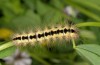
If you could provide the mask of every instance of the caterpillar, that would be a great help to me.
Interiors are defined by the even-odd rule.
[[[73,39],[77,39],[78,37],[78,31],[76,26],[70,23],[63,26],[63,25],[58,26],[60,25],[56,26],[54,26],[50,28],[48,28],[48,27],[43,30],[33,31],[26,33],[25,32],[21,34],[15,34],[12,39],[15,45],[20,46],[33,45],[33,46],[38,42],[40,43],[38,44],[43,44],[43,42],[47,41],[48,42],[53,41],[51,40],[56,41],[57,41],[65,39],[67,41]]]

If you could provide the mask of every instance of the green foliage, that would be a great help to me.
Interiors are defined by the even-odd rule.
[[[85,5],[81,6],[79,5],[83,3],[82,1],[74,0],[76,1],[70,0],[65,1],[67,0],[64,1],[69,4],[70,5],[71,5],[77,9],[82,13],[86,15],[91,18],[92,18],[97,21],[100,21],[100,15],[94,13],[93,10],[91,13],[91,10],[85,8],[81,8],[84,6],[85,7],[88,7],[84,4]],[[94,4],[98,6],[97,8],[100,6],[98,4]],[[94,2],[88,1],[92,4]],[[88,5],[89,5],[89,4],[88,3]],[[91,6],[91,5],[90,4],[90,6]],[[92,9],[93,9],[93,8],[92,7]]]
[[[99,48],[100,50],[100,45],[92,44],[86,44],[84,45],[80,45],[76,47],[76,50],[80,55],[82,57],[85,59],[86,59],[90,62],[91,62],[92,65],[99,65],[100,63],[100,53]]]
[[[21,50],[28,52],[32,58],[32,65],[42,65],[40,64],[47,65],[77,65],[77,63],[80,62],[78,65],[82,65],[84,62],[84,65],[90,65],[86,62],[88,61],[93,65],[99,65],[100,63],[100,51],[99,53],[100,45],[99,47],[100,41],[100,31],[98,27],[100,27],[100,1],[98,0],[82,0],[84,1],[78,0],[0,0],[0,29],[2,28],[6,28],[13,31],[13,33],[26,31],[27,32],[26,30],[33,30],[33,31],[40,27],[42,29],[44,29],[47,25],[47,27],[58,24],[64,24],[65,26],[65,20],[67,19],[71,20],[76,23],[76,26],[80,29],[79,32],[80,37],[78,41],[72,40],[71,44],[70,42],[61,41],[63,42],[57,42],[57,44],[51,45],[46,47],[44,46],[39,46],[37,45],[34,47],[29,46],[24,48],[24,50],[21,47]],[[16,49],[11,40],[7,37],[7,39],[3,38],[3,39],[0,38],[0,60],[2,57],[2,59],[13,54]],[[70,17],[66,14],[64,12],[64,8],[69,5],[78,10],[79,12],[79,18],[77,17]],[[78,56],[77,58],[77,53],[85,60],[83,60]],[[2,43],[2,41],[3,40],[5,43]],[[5,34],[8,32],[4,32]],[[6,42],[9,41],[11,42]],[[52,44],[51,42],[50,44]],[[77,43],[77,47],[76,45]],[[10,38],[10,35],[9,36]],[[82,43],[84,44],[81,44]],[[79,60],[76,60],[77,59]],[[0,64],[1,65],[1,62]]]
[[[7,43],[6,43],[2,45],[0,45],[0,58],[4,58],[13,54],[15,50],[15,47],[11,44],[13,43],[9,42]]]

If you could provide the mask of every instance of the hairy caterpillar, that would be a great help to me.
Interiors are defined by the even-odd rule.
[[[29,45],[33,45],[37,43],[35,42],[39,42],[40,44],[44,44],[42,43],[46,41],[49,42],[53,40],[54,41],[58,41],[64,39],[68,41],[69,40],[73,39],[77,39],[78,37],[78,31],[75,25],[74,25],[70,23],[64,26],[59,25],[61,26],[54,26],[50,28],[45,28],[44,30],[40,30],[33,32],[33,31],[26,33],[19,34],[15,34],[12,39],[15,45],[20,46],[20,45],[24,46]]]

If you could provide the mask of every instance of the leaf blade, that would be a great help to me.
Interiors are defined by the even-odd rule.
[[[0,58],[3,58],[8,56],[12,54],[15,50],[16,49],[11,42],[8,42],[0,46]]]
[[[100,63],[100,50],[99,52],[100,46],[99,45],[93,44],[87,44],[83,45],[80,45],[76,47],[76,49],[77,53],[85,59],[89,61],[91,64],[95,65],[99,65]]]

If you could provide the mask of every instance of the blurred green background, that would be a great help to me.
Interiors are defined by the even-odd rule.
[[[43,28],[47,26],[48,27],[52,25],[54,25],[62,23],[67,19],[71,20],[72,21],[76,24],[86,22],[100,22],[100,0],[0,0],[0,45],[7,43],[9,43],[10,40],[11,42],[11,37],[13,33],[20,33],[20,32],[32,30],[37,29],[37,27]],[[90,63],[80,57],[75,51],[72,46],[72,43],[69,43],[66,45],[67,44],[64,42],[61,43],[65,43],[65,44],[57,44],[54,46],[47,47],[37,46],[33,47],[29,49],[25,48],[24,51],[27,50],[25,51],[29,54],[30,58],[32,61],[31,65],[90,65]],[[80,37],[78,41],[76,41],[76,43],[77,45],[82,44],[100,44],[100,28],[96,27],[91,27],[87,26],[89,27],[80,27],[79,29],[79,33]],[[0,52],[1,56],[0,54],[1,61],[0,59],[1,64],[3,64],[7,65],[5,61],[4,62],[2,61],[3,59],[4,58],[13,54],[15,53],[16,48],[15,46],[13,47],[7,48],[7,50],[3,51]],[[96,24],[91,24],[94,25]],[[25,65],[27,65],[26,63]]]

